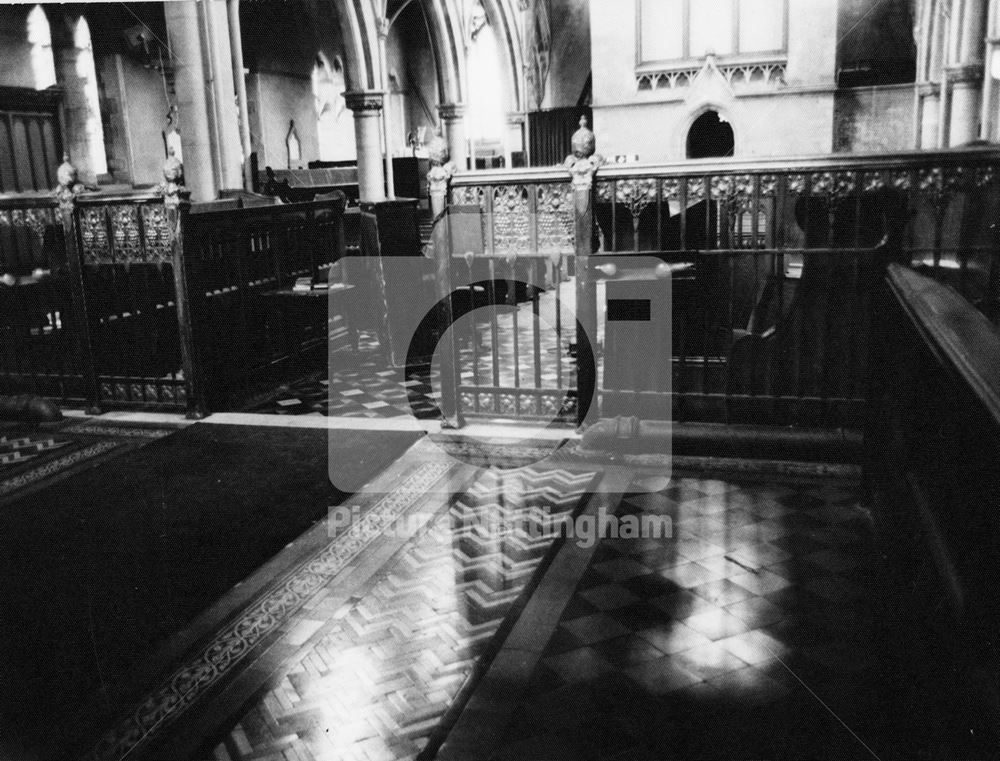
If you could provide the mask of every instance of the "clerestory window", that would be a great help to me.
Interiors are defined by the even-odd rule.
[[[709,54],[724,57],[784,54],[787,47],[787,0],[637,0],[638,46],[638,64],[659,63],[701,58]]]

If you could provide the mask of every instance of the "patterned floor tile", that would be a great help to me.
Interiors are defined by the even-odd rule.
[[[600,727],[614,740],[587,746],[581,758],[813,758],[825,747],[837,747],[834,758],[863,758],[868,751],[833,715],[862,732],[878,733],[878,726],[860,706],[874,701],[881,682],[873,671],[877,650],[870,550],[861,537],[838,532],[855,498],[849,491],[828,495],[823,485],[767,486],[678,478],[662,494],[627,500],[630,506],[681,519],[689,530],[662,548],[659,564],[649,564],[655,548],[605,540],[573,595],[546,650],[558,659],[577,691],[590,687],[592,703],[563,708],[578,722]],[[495,743],[483,758],[511,758],[519,734],[511,724],[499,749]],[[544,679],[528,681],[522,706],[537,706],[545,695]],[[606,638],[609,617],[628,632]],[[851,653],[866,643],[870,655],[854,658]],[[608,711],[606,705],[630,706],[630,712]],[[842,621],[836,611],[846,605]],[[615,585],[628,594],[614,594]]]
[[[455,496],[426,532],[416,536],[393,561],[379,572],[377,583],[318,636],[304,643],[277,683],[260,693],[215,746],[217,755],[224,749],[232,759],[261,758],[279,749],[294,748],[304,758],[414,758],[425,745],[549,547],[555,535],[541,536],[530,523],[542,516],[570,515],[579,505],[594,472],[574,473],[557,469],[523,468],[509,471],[486,470],[466,492]],[[539,688],[553,689],[581,675],[594,673],[601,659],[575,643],[569,656],[553,655],[537,682]],[[578,633],[594,635],[594,622],[581,617]]]

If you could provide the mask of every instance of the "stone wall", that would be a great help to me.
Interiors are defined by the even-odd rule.
[[[288,168],[287,135],[293,119],[301,148],[301,159],[296,165],[306,166],[308,162],[322,159],[353,160],[356,156],[352,113],[347,110],[338,92],[330,105],[333,114],[326,126],[335,133],[330,142],[338,149],[321,157],[318,127],[318,116],[312,81],[314,67],[320,54],[332,65],[336,61],[347,64],[334,4],[320,0],[292,0],[279,3],[241,3],[244,64],[250,71],[247,81],[248,106],[252,148],[257,154],[259,167]]]
[[[914,94],[912,85],[903,84],[874,87],[863,87],[841,90],[836,93],[834,111],[834,151],[859,153],[890,152],[914,148]]]
[[[786,56],[761,55],[757,61],[744,57],[737,60],[697,58],[677,62],[669,68],[684,69],[689,73],[667,86],[664,79],[640,87],[639,77],[648,68],[637,65],[637,0],[590,0],[590,13],[594,119],[601,152],[607,155],[638,155],[640,163],[683,160],[687,132],[695,118],[708,109],[717,111],[734,129],[736,156],[774,156],[830,153],[833,133],[833,93],[835,89],[837,0],[788,0]]]

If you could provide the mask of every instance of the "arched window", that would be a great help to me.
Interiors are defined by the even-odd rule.
[[[471,37],[468,62],[469,94],[468,125],[471,137],[478,141],[501,141],[505,125],[502,95],[502,70],[500,64],[499,48],[494,30],[481,3],[477,2],[471,16],[469,32]]]
[[[28,15],[26,27],[27,39],[31,47],[31,66],[35,89],[39,90],[47,88],[56,84],[56,76],[49,23],[45,13],[40,5],[35,5]]]
[[[76,72],[81,82],[82,92],[86,102],[87,112],[85,128],[86,132],[87,150],[92,171],[98,175],[107,173],[107,164],[100,110],[96,69],[89,26],[85,18],[81,16],[77,21],[74,31],[74,46],[76,50]]]
[[[332,63],[323,52],[319,52],[316,57],[312,73],[312,89],[317,117],[317,129],[319,156],[322,161],[349,160],[356,156],[356,148],[353,135],[353,119],[345,118],[346,104],[342,93],[346,88],[343,64],[339,56],[334,56]]]
[[[699,158],[732,156],[734,152],[734,134],[731,125],[715,111],[709,110],[700,115],[691,126],[687,136],[686,151],[687,158],[695,159]]]

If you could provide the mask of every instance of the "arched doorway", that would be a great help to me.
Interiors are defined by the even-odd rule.
[[[734,155],[734,133],[731,126],[717,111],[709,110],[701,114],[692,124],[688,132],[686,143],[686,158],[693,159],[715,157],[724,157]]]

